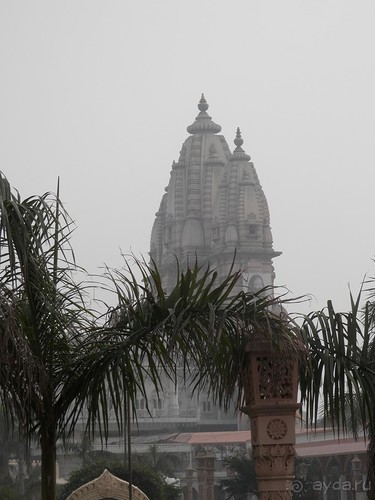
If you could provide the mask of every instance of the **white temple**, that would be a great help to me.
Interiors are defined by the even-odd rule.
[[[207,112],[208,105],[203,95],[197,107],[200,111],[193,124],[187,127],[189,134],[182,147],[178,161],[173,163],[169,181],[152,229],[150,255],[160,269],[167,291],[175,284],[176,258],[182,267],[193,264],[197,258],[200,265],[208,263],[219,272],[219,276],[223,277],[227,275],[235,254],[235,269],[242,269],[244,286],[254,290],[273,284],[274,274],[272,259],[281,253],[273,251],[268,205],[250,156],[242,148],[243,142],[239,127],[234,142],[236,146],[232,154],[223,135],[219,135],[221,127],[213,121]]]
[[[239,128],[234,141],[235,148],[232,154],[223,135],[219,135],[221,128],[207,113],[208,105],[203,95],[198,105],[199,113],[193,124],[187,127],[189,134],[182,147],[178,162],[173,162],[169,183],[160,205],[152,230],[150,256],[161,273],[166,291],[170,290],[176,283],[177,259],[181,269],[198,261],[200,265],[208,265],[218,271],[219,279],[227,276],[235,257],[234,270],[243,270],[243,280],[238,286],[256,291],[268,285],[272,285],[274,280],[273,258],[281,253],[273,250],[268,205],[250,156],[242,148],[243,142]],[[151,388],[147,398],[154,420],[149,417],[144,399],[137,401],[138,428],[149,431],[153,428],[197,431],[238,430],[238,417],[231,412],[226,414],[213,404],[212,400],[203,394],[192,397],[188,396],[190,391],[175,387],[172,382],[165,380],[165,394],[158,394]]]

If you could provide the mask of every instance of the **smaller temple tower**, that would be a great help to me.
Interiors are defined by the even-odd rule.
[[[199,113],[194,122],[186,128],[190,135],[184,142],[177,162],[173,162],[169,183],[165,190],[152,230],[150,255],[160,269],[167,291],[174,285],[176,278],[176,258],[181,268],[194,264],[196,258],[201,265],[208,264],[217,270],[220,277],[226,277],[235,256],[235,268],[243,271],[242,287],[255,291],[274,283],[274,270],[271,259],[281,254],[274,251],[270,223],[268,204],[250,156],[242,149],[243,141],[239,127],[234,140],[235,148],[232,153],[223,135],[218,135],[222,128],[213,121],[207,112],[209,106],[203,94],[198,105]]]

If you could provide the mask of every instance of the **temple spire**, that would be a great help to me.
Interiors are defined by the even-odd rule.
[[[187,127],[187,131],[191,134],[203,134],[208,133],[215,134],[221,132],[221,126],[213,122],[211,116],[208,115],[207,111],[209,107],[207,102],[203,93],[202,92],[201,98],[198,104],[198,108],[200,112],[196,118],[194,123]]]
[[[199,102],[198,107],[199,110],[204,112],[207,111],[207,110],[209,106],[207,102],[203,93],[202,92],[201,98]]]
[[[209,115],[209,106],[204,94],[199,94],[197,101],[198,115],[188,130],[190,134],[183,143],[177,163],[172,164],[168,190],[163,194],[159,212],[156,217],[151,236],[151,257],[162,270],[163,287],[170,291],[176,283],[176,257],[183,268],[196,258],[204,265],[208,264],[220,270],[222,277],[233,262],[234,250],[237,250],[236,268],[248,274],[246,280],[238,284],[239,288],[248,289],[247,281],[254,276],[261,279],[265,285],[272,285],[274,277],[272,261],[279,253],[273,250],[272,238],[267,201],[250,157],[244,150],[244,143],[240,128],[233,128],[232,147],[228,146],[224,136],[217,133],[221,128],[214,123]]]
[[[231,160],[243,160],[248,161],[251,159],[250,155],[246,154],[243,148],[242,147],[244,141],[243,140],[241,134],[240,128],[238,127],[237,126],[236,136],[234,140],[234,145],[235,143],[236,147],[233,153]]]
[[[235,141],[234,139],[234,144],[239,148],[241,147],[244,141],[243,140],[241,136],[241,132],[239,127],[237,127],[236,136]]]

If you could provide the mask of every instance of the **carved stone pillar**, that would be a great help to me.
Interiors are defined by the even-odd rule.
[[[300,406],[297,402],[297,390],[298,362],[295,356],[276,351],[268,341],[258,339],[249,343],[246,354],[247,358],[244,373],[246,406],[241,410],[250,417],[252,445],[260,500],[291,500],[291,488],[294,475],[295,441],[295,417],[296,411]]]
[[[193,478],[194,470],[192,467],[188,467],[186,470],[186,500],[193,500]]]
[[[214,464],[215,458],[213,454],[207,453],[201,453],[196,456],[197,464],[198,494],[198,500],[214,500]]]
[[[206,481],[205,460],[205,456],[203,453],[199,453],[196,457],[197,483],[198,481],[198,500],[204,500],[206,491]]]
[[[214,500],[214,473],[215,467],[214,463],[215,461],[215,456],[210,454],[209,454],[205,456],[206,478],[206,485],[207,483],[206,498],[208,500]]]

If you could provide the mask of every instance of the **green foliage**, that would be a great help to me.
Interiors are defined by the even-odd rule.
[[[133,454],[133,462],[136,463],[144,464],[149,467],[161,474],[168,477],[172,477],[175,469],[179,462],[177,455],[170,453],[166,453],[161,451],[156,444],[152,444],[149,448],[147,453],[143,454]]]
[[[81,486],[98,477],[103,473],[106,468],[110,473],[123,480],[129,481],[129,473],[128,468],[123,465],[120,461],[98,461],[98,462],[82,468],[73,472],[70,477],[68,482],[59,493],[59,500],[65,500],[67,496]],[[153,500],[173,500],[178,497],[167,496],[171,490],[164,482],[159,474],[143,464],[135,464],[132,468],[132,479],[133,485],[137,487]]]
[[[72,224],[58,197],[48,194],[22,199],[10,189],[8,181],[0,175],[0,234],[1,238],[0,299],[1,366],[0,373],[0,397],[4,403],[8,414],[14,415],[22,431],[29,437],[34,433],[42,437],[45,429],[53,429],[57,438],[68,431],[69,407],[75,395],[62,390],[70,378],[72,355],[80,342],[80,337],[88,326],[89,311],[84,302],[84,286],[76,282],[73,273],[78,271],[69,242],[72,229]]]
[[[351,310],[347,312],[336,312],[331,301],[328,301],[326,308],[320,311],[311,313],[306,317],[302,326],[302,337],[308,348],[309,354],[305,364],[301,365],[300,376],[300,385],[302,401],[306,402],[307,420],[310,424],[317,422],[323,406],[323,423],[324,427],[331,426],[339,432],[353,432],[356,436],[359,431],[369,435],[375,435],[375,407],[373,403],[375,399],[375,347],[372,315],[374,310],[367,303],[362,310],[360,306],[362,296],[361,291],[355,299],[351,296]]]
[[[11,481],[12,480],[6,481],[4,478],[0,484],[0,498],[3,500],[20,500],[20,496],[18,494],[14,485]],[[3,483],[5,482],[6,484]]]
[[[11,454],[18,450],[20,445],[19,440],[19,436],[17,436],[15,429],[10,428],[10,427],[4,413],[4,409],[0,407],[0,482],[3,477],[7,477],[9,473],[9,461]]]
[[[71,411],[80,389],[70,384],[75,357],[85,331],[92,325],[90,314],[84,299],[84,286],[75,279],[74,272],[79,270],[74,261],[74,256],[69,242],[72,230],[72,222],[62,206],[59,197],[48,194],[21,199],[17,191],[12,190],[6,178],[0,173],[0,341],[0,400],[6,409],[6,415],[11,425],[16,421],[23,436],[29,440],[36,435],[39,439],[42,451],[42,468],[43,500],[49,500],[55,497],[53,489],[55,481],[47,476],[54,478],[55,446],[57,437],[66,437],[73,429],[78,414]]]
[[[302,326],[302,338],[308,347],[309,355],[305,364],[301,365],[300,376],[301,396],[306,408],[306,420],[311,425],[316,425],[319,416],[323,413],[323,427],[330,426],[339,433],[351,433],[357,437],[360,433],[368,438],[368,469],[367,480],[369,484],[375,484],[375,342],[374,318],[375,310],[373,301],[375,288],[370,288],[369,300],[361,307],[362,289],[355,299],[350,293],[351,307],[348,312],[337,312],[331,301],[327,301],[327,307],[320,311],[311,313],[306,317]],[[375,500],[375,489],[370,488],[367,493],[369,499]]]
[[[223,460],[223,462],[232,475],[233,476],[220,481],[220,485],[226,495],[227,500],[228,499],[234,498],[234,500],[247,500],[248,497],[248,493],[257,494],[257,483],[253,459],[243,453],[241,454],[234,455]]]
[[[117,293],[118,306],[112,313],[106,334],[116,335],[116,341],[108,348],[112,350],[104,359],[95,349],[97,338],[91,344],[86,342],[92,362],[88,364],[90,375],[85,374],[83,378],[96,384],[98,375],[107,364],[111,387],[119,387],[122,381],[118,374],[117,364],[134,363],[132,374],[135,378],[127,377],[124,383],[131,398],[138,392],[144,393],[144,366],[148,366],[148,375],[157,389],[161,389],[160,380],[160,367],[174,379],[177,365],[183,368],[183,377],[193,391],[206,390],[217,404],[227,409],[235,401],[238,407],[242,406],[244,380],[243,367],[247,362],[245,347],[254,336],[261,336],[268,340],[274,349],[295,353],[301,351],[300,339],[294,325],[290,325],[286,316],[272,313],[285,300],[281,297],[272,297],[270,288],[254,293],[232,293],[241,273],[237,272],[229,275],[218,283],[217,271],[199,267],[198,263],[182,272],[177,273],[177,282],[167,295],[162,285],[162,278],[157,268],[136,260],[131,264],[127,263],[123,271],[107,271]],[[128,342],[134,334],[140,339],[135,349]],[[89,402],[94,409],[98,407],[97,400],[93,399]],[[142,277],[138,281],[135,276],[134,266]],[[123,355],[130,349],[130,359]],[[96,396],[88,387],[87,393]],[[101,370],[94,370],[98,362]],[[134,367],[141,367],[137,375]]]
[[[176,286],[166,295],[160,273],[154,265],[149,266],[140,261],[126,262],[123,270],[108,271],[106,288],[114,292],[116,307],[110,311],[105,326],[86,304],[86,285],[78,281],[76,272],[83,272],[76,264],[70,242],[73,225],[58,196],[47,194],[21,199],[17,191],[12,190],[7,179],[0,173],[0,403],[4,403],[10,423],[17,421],[26,438],[37,435],[42,449],[42,499],[49,500],[54,498],[55,451],[57,438],[68,439],[84,408],[88,413],[88,426],[105,438],[108,434],[109,405],[113,407],[120,429],[123,425],[124,393],[128,396],[134,416],[136,397],[146,395],[145,381],[151,381],[157,392],[162,390],[161,373],[166,373],[171,379],[175,379],[177,366],[183,368],[183,377],[193,391],[205,389],[220,406],[228,407],[234,400],[238,408],[243,403],[244,371],[247,361],[245,348],[252,337],[262,335],[276,348],[286,352],[299,351],[299,337],[285,318],[272,312],[275,305],[280,309],[281,298],[271,298],[268,292],[232,294],[241,272],[230,274],[219,283],[217,272],[195,266],[182,272],[178,271]]]
[[[314,459],[296,456],[295,461],[295,487],[293,490],[292,496],[293,500],[299,500],[316,499],[316,491],[314,491],[314,482],[322,479],[320,468],[316,459]]]
[[[182,490],[181,487],[175,484],[165,484],[163,487],[165,500],[177,500],[181,499]]]

